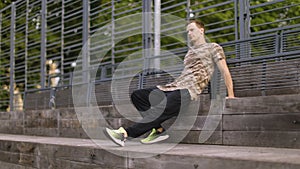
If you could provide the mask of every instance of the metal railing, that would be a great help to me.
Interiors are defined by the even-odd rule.
[[[47,90],[55,87],[70,86],[72,81],[74,67],[80,65],[81,72],[96,72],[96,78],[94,83],[111,80],[115,69],[129,56],[133,58],[125,64],[131,65],[129,70],[127,66],[123,71],[123,78],[137,76],[136,88],[151,86],[157,82],[164,83],[172,79],[166,74],[159,71],[147,69],[147,65],[158,60],[162,62],[170,57],[169,53],[163,51],[168,51],[182,59],[187,51],[187,45],[175,39],[170,38],[170,32],[174,35],[184,35],[186,30],[178,28],[186,25],[176,25],[176,21],[161,22],[161,33],[159,37],[153,34],[133,34],[137,32],[141,32],[146,29],[156,29],[152,19],[156,16],[150,16],[150,22],[143,21],[139,22],[127,22],[118,27],[118,22],[126,16],[148,11],[157,12],[154,5],[159,4],[160,13],[166,13],[186,20],[193,19],[198,19],[206,23],[206,34],[209,41],[219,43],[223,46],[233,78],[236,92],[259,91],[258,95],[263,95],[271,89],[299,88],[300,24],[300,17],[299,12],[300,0],[262,0],[258,1],[246,0],[218,0],[214,1],[208,0],[201,1],[187,0],[183,1],[175,0],[158,1],[138,0],[124,1],[106,0],[19,0],[0,10],[0,110],[22,110],[25,92]],[[176,76],[180,74],[182,67],[182,60],[174,59],[164,67]],[[146,71],[136,76],[136,73],[142,63]],[[100,34],[102,38],[95,42],[91,42],[91,37]],[[83,54],[83,59],[77,60],[83,48],[88,49]],[[152,49],[154,54],[150,52],[140,53],[144,49]],[[104,56],[100,62],[97,58],[100,54]],[[104,54],[100,52],[104,49],[111,49]],[[154,75],[156,72],[159,76]]]

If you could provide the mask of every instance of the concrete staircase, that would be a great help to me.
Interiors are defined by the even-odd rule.
[[[109,141],[101,140],[78,139],[74,138],[29,136],[21,135],[0,134],[0,146],[1,150],[0,163],[0,168],[7,169],[28,169],[39,168],[46,169],[50,168],[61,169],[124,169],[130,168],[139,169],[175,169],[179,168],[192,169],[281,169],[298,169],[300,165],[299,159],[300,155],[300,149],[295,149],[274,148],[252,147],[231,146],[209,145],[181,144],[174,146],[170,149],[170,144],[166,143],[161,144],[145,145],[135,142],[128,142],[127,147],[118,147]]]
[[[184,120],[178,123],[170,132],[171,137],[174,133],[187,133],[183,140],[178,144],[171,138],[168,142],[152,145],[142,145],[136,140],[128,141],[125,147],[118,147],[105,138],[103,134],[99,134],[93,137],[83,129],[82,124],[88,124],[89,129],[97,133],[102,133],[102,127],[109,126],[115,128],[121,125],[127,126],[133,123],[117,111],[115,106],[109,104],[91,107],[90,112],[102,111],[103,119],[94,119],[92,115],[84,121],[77,118],[88,110],[84,107],[75,110],[72,106],[71,98],[59,101],[63,97],[57,97],[57,102],[62,105],[53,110],[49,109],[47,100],[49,96],[47,91],[28,95],[27,100],[27,109],[23,112],[0,113],[0,168],[6,169],[33,168],[79,169],[100,168],[106,169],[115,168],[155,168],[159,169],[168,168],[219,169],[266,169],[270,168],[279,169],[300,169],[300,94],[257,97],[244,97],[226,100],[224,111],[209,114],[210,100],[208,95],[202,95],[197,116],[187,116],[187,119],[196,119],[190,130],[186,128]],[[123,107],[127,117],[138,118],[130,107]],[[212,118],[216,125],[213,129],[205,127],[206,118]],[[210,137],[203,142],[200,138],[200,133],[211,133]],[[167,127],[172,125],[176,119],[167,120],[163,125]]]

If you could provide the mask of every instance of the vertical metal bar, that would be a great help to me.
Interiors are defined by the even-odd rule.
[[[46,76],[45,78],[46,72],[46,64],[45,66],[46,60],[46,22],[47,6],[47,2],[46,0],[42,0],[41,20],[41,59],[40,64],[41,68],[40,72],[41,76],[41,88],[45,88]]]
[[[138,87],[139,89],[143,88],[143,84],[144,78],[143,79],[144,75],[142,74],[144,74],[142,71],[140,74],[139,72],[138,79]]]
[[[64,0],[61,0],[61,49],[60,53],[61,57],[61,74],[64,75],[64,65],[65,67],[64,62],[64,13],[65,15],[64,6],[65,8],[64,4]],[[71,73],[70,71],[69,73]]]
[[[239,38],[239,17],[238,13],[239,5],[238,1],[240,0],[235,0],[234,3],[234,7],[235,23],[235,40],[238,40]],[[237,42],[235,45],[235,51],[236,59],[240,59],[241,56],[239,55],[241,54],[240,51],[241,47]]]
[[[240,34],[240,39],[244,39],[245,35],[245,27],[244,29],[245,21],[245,16],[244,18],[245,10],[245,0],[239,0],[239,25],[240,31],[239,36]]]
[[[155,0],[155,5],[154,22],[154,56],[159,56],[160,54],[161,43],[160,42],[161,38],[160,34],[161,32],[160,27],[161,29],[161,0]],[[154,68],[160,70],[160,58],[155,58],[154,61]]]
[[[89,80],[89,70],[88,72],[89,66],[89,8],[90,10],[89,4],[89,0],[82,0],[83,4],[83,26],[82,39],[83,47],[82,56],[83,68],[82,66],[83,72],[83,82],[88,82]]]
[[[242,40],[247,38],[251,35],[249,35],[250,23],[250,17],[249,8],[250,10],[249,4],[249,0],[240,0],[239,2],[239,6],[240,10],[239,15],[240,39],[242,39]],[[240,56],[241,58],[248,57],[250,52],[250,44],[249,42],[245,42],[240,44]]]
[[[111,59],[112,69],[112,73],[114,72],[115,64],[115,41],[114,43],[115,35],[115,1],[113,0],[111,2],[112,11],[111,18],[111,37],[112,35],[111,42]]]
[[[16,27],[15,22],[16,12],[15,7],[16,9],[15,2],[12,2],[11,9],[11,17],[10,34],[10,111],[13,111],[14,109],[14,77],[15,59],[15,25]]]
[[[189,21],[190,19],[190,14],[191,10],[190,12],[191,3],[190,0],[187,0],[186,12],[187,12],[186,16],[186,20]]]
[[[191,0],[187,0],[187,4],[186,11],[187,12],[186,19],[188,21],[190,21],[191,9]],[[188,34],[186,34],[187,44],[189,46],[191,46],[191,42],[187,39],[190,39],[188,38]]]
[[[2,49],[1,51],[2,47],[1,48],[2,41],[2,20],[3,22],[2,18],[2,16],[3,18],[2,13],[0,13],[0,55],[1,57]],[[0,66],[1,66],[1,65],[0,64]]]
[[[238,40],[239,36],[238,31],[238,18],[239,20],[238,11],[238,0],[234,0],[234,9],[235,23],[235,40]]]
[[[245,29],[244,34],[245,32],[244,38],[249,38],[250,36],[250,25],[251,25],[250,21],[251,23],[250,18],[250,4],[249,0],[245,0],[245,4],[244,19],[245,20],[244,27],[244,31]]]
[[[249,37],[250,35],[250,5],[249,0],[240,0],[239,3],[240,10],[239,15],[239,19],[240,25],[239,23],[240,29],[240,39],[245,39]]]
[[[28,31],[29,27],[28,27],[29,11],[29,0],[26,0],[26,14],[25,29],[25,57],[24,55],[25,59],[25,79],[24,84],[25,82],[25,89],[23,90],[27,91],[28,85],[28,73],[27,75],[28,67]],[[24,101],[26,101],[25,98]]]
[[[275,54],[278,54],[280,51],[280,38],[281,40],[280,36],[280,32],[277,32],[275,39]]]
[[[147,0],[143,0],[143,33],[143,49],[147,49],[147,52],[149,48],[150,50],[152,46],[152,37],[150,33],[151,31],[151,25],[152,27],[151,21],[152,23],[151,16],[151,1]],[[144,53],[144,58],[148,58],[150,53],[148,52],[146,53]]]
[[[144,67],[144,71],[148,70],[149,66],[149,58],[151,55],[152,40],[151,29],[152,24],[151,13],[151,5],[152,1],[148,0],[143,0],[143,19],[142,26],[143,30],[142,31],[143,45],[143,49]],[[138,86],[141,88],[143,88],[143,86]],[[144,77],[145,76],[142,76],[142,80]]]
[[[101,67],[101,77],[100,75],[101,78],[100,79],[102,80],[107,78],[106,74],[107,76],[107,66],[103,65]]]
[[[284,44],[284,31],[282,31],[284,30],[280,31],[280,41],[279,52],[282,53],[283,52]]]
[[[24,56],[25,60],[24,58],[24,73],[25,71],[24,78],[24,89],[23,104],[23,108],[25,108],[26,102],[26,93],[28,89],[28,72],[27,74],[28,68],[28,32],[29,26],[28,28],[29,11],[29,0],[26,0],[26,7],[25,24],[25,40],[24,51],[25,49],[24,54],[25,52]],[[24,113],[23,116],[24,118]],[[24,124],[24,121],[23,122]]]
[[[83,14],[82,18],[83,22],[82,42],[83,44],[82,57],[82,61],[83,67],[82,65],[83,75],[83,79],[82,79],[84,83],[87,83],[87,92],[85,102],[87,106],[88,106],[90,102],[90,98],[93,87],[94,84],[91,84],[90,77],[89,62],[90,64],[89,51],[89,12],[90,14],[89,0],[82,0],[83,6]]]
[[[261,86],[262,84],[261,92],[262,96],[265,96],[266,94],[266,90],[265,92],[266,88],[266,67],[267,69],[266,59],[263,59],[262,66],[262,71]]]

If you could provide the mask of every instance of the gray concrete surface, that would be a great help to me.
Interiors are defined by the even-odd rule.
[[[165,143],[149,145],[142,145],[141,143],[133,141],[128,141],[125,147],[119,147],[108,140],[94,140],[73,138],[47,137],[18,135],[0,134],[0,166],[10,166],[10,168],[54,168],[58,169],[101,168],[107,169],[114,168],[129,168],[150,169],[150,168],[161,169],[167,168],[206,169],[300,169],[300,149],[271,148],[255,147],[209,145],[180,144],[176,145]]]

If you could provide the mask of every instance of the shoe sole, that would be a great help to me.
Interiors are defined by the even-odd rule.
[[[141,141],[142,144],[152,144],[156,143],[161,142],[169,138],[169,135],[162,135],[164,136],[160,136],[155,139],[155,140],[147,142],[143,142]]]
[[[107,138],[108,138],[112,141],[119,146],[123,147],[125,146],[119,143],[109,134],[107,130],[108,130],[110,129],[106,128],[104,129],[103,130],[103,131]]]

